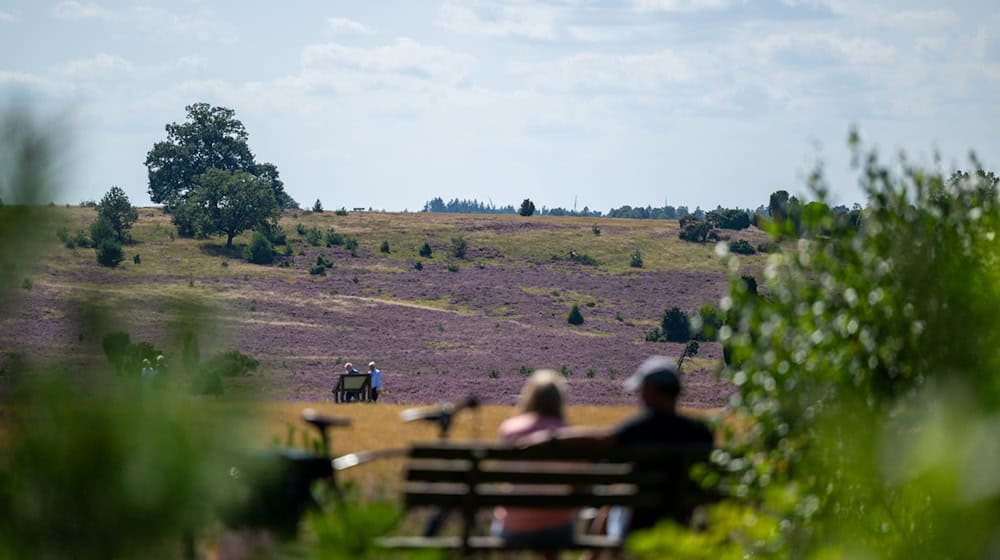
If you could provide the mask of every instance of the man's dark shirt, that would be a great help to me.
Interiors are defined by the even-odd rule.
[[[701,422],[673,413],[655,412],[651,410],[646,410],[626,420],[614,429],[615,442],[617,447],[645,447],[663,445],[705,445],[707,451],[713,442],[713,436],[708,427]],[[679,462],[672,465],[639,465],[645,469],[660,469],[668,471],[672,482],[663,489],[667,504],[658,508],[635,508],[628,531],[650,528],[660,520],[669,518],[682,523],[686,523],[691,513],[691,505],[680,501],[681,494],[687,494],[695,490],[694,483],[688,481],[687,464]],[[707,460],[707,453],[702,460]]]

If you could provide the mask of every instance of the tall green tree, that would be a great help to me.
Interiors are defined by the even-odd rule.
[[[227,239],[226,247],[231,249],[233,238],[241,232],[265,225],[279,216],[280,209],[274,197],[273,191],[266,180],[245,172],[211,169],[195,178],[195,186],[184,209],[191,219],[197,233],[205,235],[220,234],[226,235]]]
[[[138,213],[123,190],[117,186],[112,186],[99,203],[98,208],[99,216],[107,221],[114,230],[116,239],[120,242],[124,242],[128,236],[129,231],[138,218]]]
[[[235,117],[235,111],[224,107],[213,107],[206,103],[196,103],[186,107],[187,119],[182,123],[166,124],[167,140],[154,143],[145,161],[148,172],[150,197],[153,202],[163,204],[166,211],[174,215],[174,222],[182,235],[194,235],[194,225],[188,212],[177,211],[183,207],[195,188],[195,179],[210,169],[248,173],[266,182],[278,204],[284,207],[297,207],[297,203],[286,194],[276,166],[270,163],[257,163],[248,145],[248,135],[243,123]]]
[[[524,199],[519,209],[518,213],[522,216],[527,217],[533,215],[536,209],[534,203],[529,199]]]

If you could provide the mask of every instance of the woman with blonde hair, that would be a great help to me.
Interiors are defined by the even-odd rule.
[[[555,371],[542,369],[535,372],[527,381],[522,390],[517,415],[505,420],[499,428],[499,436],[502,441],[513,442],[531,433],[543,430],[552,430],[565,426],[564,407],[566,383],[562,376]],[[576,511],[572,509],[498,508],[494,512],[494,532],[510,544],[558,546],[563,543],[570,543],[573,539]]]

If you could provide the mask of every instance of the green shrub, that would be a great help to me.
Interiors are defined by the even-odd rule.
[[[424,242],[419,251],[419,256],[426,258],[432,258],[433,251],[431,247],[428,242]]]
[[[33,289],[33,283],[31,279],[27,277],[25,277],[22,282],[21,286],[23,290],[29,291]]]
[[[315,264],[310,267],[309,272],[310,275],[321,275],[325,276],[327,268],[324,266]]]
[[[357,238],[347,236],[344,241],[344,246],[350,253],[352,257],[357,257],[357,251],[359,246]]]
[[[94,246],[97,247],[105,240],[110,240],[117,241],[116,233],[111,223],[106,219],[102,217],[91,223],[90,230],[90,238]]]
[[[301,236],[305,236],[306,235],[307,229],[305,225],[301,223],[297,223],[299,224],[296,224],[296,230],[297,234]]]
[[[758,243],[757,251],[761,253],[777,253],[781,252],[780,245],[774,242],[769,242]]]
[[[113,268],[118,266],[124,259],[123,251],[121,245],[116,241],[112,239],[104,239],[97,245],[96,254],[97,262],[103,266]]]
[[[259,366],[259,361],[236,350],[231,350],[216,354],[206,361],[203,367],[221,377],[232,377],[247,376]]]
[[[417,261],[414,265],[414,268],[419,271],[422,271],[424,267],[421,261]]]
[[[637,247],[630,257],[630,267],[637,268],[642,268],[644,263],[640,251]]]
[[[284,245],[287,243],[287,234],[284,228],[277,223],[265,222],[264,224],[258,227],[258,229],[273,246]]]
[[[343,245],[345,241],[344,236],[336,232],[332,227],[326,230],[324,237],[326,245],[327,247],[338,246]]]
[[[450,272],[458,272],[460,269],[458,265],[453,263],[449,263],[446,268]]]
[[[275,252],[271,243],[265,235],[260,232],[254,232],[251,241],[244,251],[244,257],[246,261],[255,264],[265,265],[273,263],[275,256]]]
[[[747,241],[743,239],[740,239],[729,243],[729,251],[738,254],[750,255],[755,254],[755,250],[751,244]]]
[[[140,254],[135,254],[133,257],[133,264],[138,265],[142,264],[141,263],[141,258]]]
[[[320,246],[323,236],[320,230],[316,227],[311,227],[306,231],[305,236],[306,241],[309,245],[314,246]]]
[[[579,253],[574,250],[569,250],[569,256],[570,260],[576,263],[588,266],[595,266],[598,264],[596,260],[590,256],[582,253]]]
[[[455,258],[464,259],[467,253],[467,242],[463,237],[459,236],[452,239],[452,249],[451,253]]]
[[[601,233],[601,229],[598,225],[593,225],[592,228],[592,232],[595,236],[599,236]]]
[[[283,250],[282,253],[284,256],[289,257],[293,256],[293,250],[291,246],[292,245],[285,245]]]
[[[343,207],[342,207],[334,212],[336,216],[346,216],[348,215],[348,211]]]
[[[391,252],[389,244],[387,240],[384,240],[381,245],[380,248],[380,252],[385,254],[389,254]]]
[[[321,213],[324,211],[323,206],[320,200],[321,199],[317,199],[312,207],[312,211],[317,213]]]
[[[663,340],[670,342],[686,342],[691,339],[690,332],[690,326],[688,314],[676,307],[665,310],[661,320],[661,328],[663,336]]]
[[[584,318],[577,304],[573,304],[571,308],[567,317],[567,322],[572,325],[580,325],[584,323]]]

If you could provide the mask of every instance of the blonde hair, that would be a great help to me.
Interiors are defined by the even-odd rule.
[[[521,413],[533,413],[543,416],[564,419],[564,396],[566,392],[566,383],[563,377],[553,370],[543,369],[534,372],[524,385],[520,397],[519,408]]]

